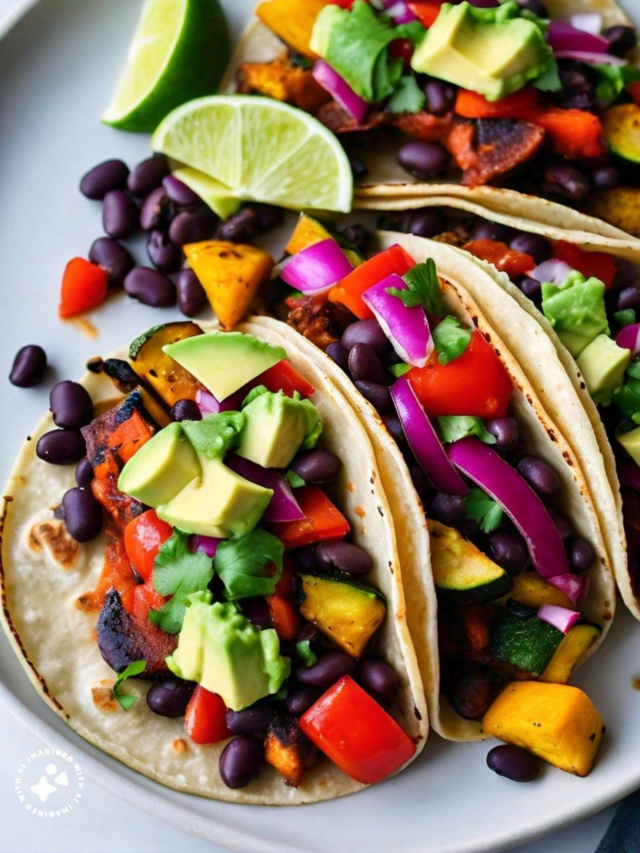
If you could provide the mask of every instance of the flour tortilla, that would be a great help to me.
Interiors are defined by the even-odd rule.
[[[79,547],[75,559],[67,553],[67,568],[63,568],[45,545],[36,550],[31,533],[37,521],[49,523],[50,530],[37,528],[40,540],[60,531],[61,522],[54,522],[52,509],[58,505],[65,491],[75,485],[73,466],[53,466],[38,459],[34,450],[39,437],[54,426],[50,413],[42,419],[22,449],[4,492],[3,536],[0,571],[4,630],[41,698],[81,737],[143,774],[173,789],[231,802],[273,805],[292,805],[332,799],[364,788],[322,756],[298,789],[286,786],[281,775],[265,763],[258,778],[242,789],[232,790],[223,785],[218,772],[218,758],[225,744],[199,746],[188,739],[181,721],[157,716],[148,709],[144,697],[146,685],[134,679],[127,681],[126,692],[142,697],[126,713],[115,703],[109,690],[116,677],[101,656],[92,633],[97,620],[97,611],[87,613],[75,606],[79,597],[95,587],[104,561],[105,536]],[[276,331],[248,323],[239,329],[286,348],[291,362],[316,388],[314,399],[324,423],[323,446],[336,452],[344,464],[336,486],[340,507],[352,524],[354,540],[372,555],[375,565],[367,580],[386,595],[389,611],[375,644],[393,667],[402,685],[390,711],[422,751],[428,731],[428,717],[419,668],[406,623],[405,606],[394,529],[372,446],[355,413],[315,360],[308,361],[295,344]],[[111,381],[102,375],[88,374],[83,381],[96,404],[120,398]],[[113,356],[127,359],[126,348]]]

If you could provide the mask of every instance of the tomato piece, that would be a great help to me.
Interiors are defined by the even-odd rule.
[[[566,241],[558,241],[554,247],[554,257],[564,261],[570,266],[581,273],[586,277],[595,277],[604,283],[606,290],[610,287],[617,271],[617,266],[613,258],[608,254],[601,252],[593,252],[584,250]]]
[[[349,523],[339,510],[318,486],[309,485],[295,490],[295,494],[302,512],[306,518],[302,520],[272,525],[274,532],[281,540],[287,549],[300,547],[317,542],[333,539],[341,539],[349,533],[350,529]]]
[[[503,417],[507,414],[512,388],[510,377],[495,352],[478,331],[474,331],[465,352],[447,365],[439,365],[435,351],[423,368],[412,368],[407,375],[418,398],[429,417],[464,415],[485,418]]]
[[[365,291],[391,274],[405,275],[416,263],[405,250],[398,245],[394,245],[385,251],[376,255],[355,269],[330,290],[328,297],[330,301],[343,304],[360,319],[370,319],[374,316],[372,310],[362,301],[362,296]]]
[[[63,277],[61,292],[61,300],[59,306],[59,317],[64,318],[69,318],[90,310],[103,302],[106,297],[108,289],[108,275],[106,271],[82,258],[76,257],[67,264]]]
[[[266,597],[275,630],[281,640],[292,642],[298,634],[300,629],[300,618],[296,608],[290,599],[278,594],[274,594]]]
[[[447,0],[412,0],[406,4],[411,11],[417,18],[420,23],[426,28],[431,27],[437,18],[441,10],[442,5]]]
[[[416,746],[395,720],[367,693],[349,676],[344,676],[325,693],[300,719],[300,727],[310,740],[350,777],[364,784],[370,784],[383,780],[396,771],[414,755]]]
[[[142,577],[145,582],[150,580],[155,559],[161,547],[171,536],[173,531],[171,526],[157,517],[155,510],[151,509],[138,516],[128,523],[124,533],[124,543],[129,560],[138,574]]]
[[[227,739],[233,736],[226,724],[226,707],[221,697],[198,685],[195,689],[186,710],[184,727],[187,733],[195,743],[202,744],[216,743]]]
[[[527,120],[533,112],[538,110],[540,99],[539,91],[532,87],[526,87],[495,101],[488,101],[483,95],[469,90],[459,89],[456,96],[454,111],[457,115],[470,119],[499,118],[506,118]]]
[[[283,360],[272,367],[259,376],[255,381],[255,385],[264,385],[270,391],[275,393],[282,390],[286,396],[292,397],[295,391],[299,392],[302,397],[309,397],[314,394],[315,390],[313,386],[302,376],[296,371],[289,361]]]
[[[534,259],[530,255],[513,249],[504,243],[488,239],[479,239],[468,243],[462,247],[475,256],[494,265],[499,271],[507,273],[510,278],[514,279],[534,269],[536,265]]]

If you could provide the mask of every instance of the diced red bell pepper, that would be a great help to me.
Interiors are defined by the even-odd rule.
[[[273,525],[274,532],[281,540],[287,549],[295,548],[321,541],[344,538],[350,531],[349,523],[339,510],[318,486],[308,485],[295,490],[296,498],[305,517],[303,520]]]
[[[195,689],[187,707],[184,726],[187,733],[196,744],[210,744],[219,742],[234,736],[226,724],[226,707],[220,696],[209,691],[199,685]]]
[[[490,345],[478,331],[474,331],[467,347],[463,354],[446,365],[439,364],[435,351],[424,368],[412,368],[407,375],[418,398],[429,417],[463,415],[484,418],[504,417],[507,413],[512,389],[511,380],[504,366]]]
[[[109,541],[105,549],[105,562],[98,582],[94,590],[90,595],[89,606],[98,608],[102,606],[106,592],[112,587],[123,596],[128,590],[138,585],[126,552],[123,540],[119,540]]]
[[[354,270],[329,291],[329,300],[343,304],[360,319],[370,319],[374,316],[371,310],[362,300],[362,296],[365,291],[391,274],[405,275],[416,263],[405,250],[397,244],[384,251],[376,255]]]
[[[122,602],[125,609],[129,612],[141,623],[147,623],[149,620],[149,609],[158,610],[169,600],[156,591],[151,579],[144,584],[137,584],[126,591],[122,596]]]
[[[422,25],[426,28],[431,27],[437,18],[441,10],[442,5],[447,0],[411,0],[406,4]]]
[[[108,289],[108,276],[106,271],[82,258],[76,257],[67,264],[63,277],[59,310],[59,316],[66,319],[90,310],[103,302],[106,297]]]
[[[627,84],[626,90],[635,104],[640,105],[640,81],[635,81]]]
[[[161,547],[171,536],[173,531],[170,525],[158,518],[155,510],[151,509],[129,522],[124,532],[124,542],[127,554],[136,572],[142,577],[145,582],[151,578],[155,559]]]
[[[488,239],[479,239],[467,243],[463,248],[476,257],[494,265],[500,271],[505,273],[514,279],[534,269],[536,265],[531,255],[513,249],[504,243]]]
[[[601,252],[593,252],[584,250],[577,246],[566,241],[558,241],[554,247],[554,257],[564,261],[570,266],[581,273],[586,277],[595,277],[604,283],[607,290],[611,285],[617,271],[617,266],[613,258],[608,254]]]
[[[362,688],[349,676],[344,676],[329,689],[300,719],[300,726],[309,739],[342,770],[353,779],[364,784],[373,784],[386,778],[398,770],[414,755],[416,748],[415,744],[392,717]]]
[[[502,118],[520,119],[527,120],[531,114],[539,109],[540,97],[538,90],[532,87],[526,87],[495,101],[488,101],[483,95],[469,90],[458,89],[454,110],[456,114],[469,119]]]
[[[255,382],[255,385],[264,385],[270,391],[275,393],[282,390],[286,396],[292,397],[295,391],[299,392],[302,397],[309,397],[314,394],[315,390],[313,386],[302,376],[296,371],[289,361],[283,360],[272,367],[259,376]]]
[[[300,618],[296,608],[290,599],[282,595],[276,594],[266,596],[266,600],[269,607],[274,627],[280,640],[292,642],[298,634],[300,629]]]

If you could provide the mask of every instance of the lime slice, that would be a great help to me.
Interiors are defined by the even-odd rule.
[[[152,148],[204,174],[227,188],[228,196],[240,200],[255,200],[297,210],[312,209],[348,212],[351,206],[353,183],[349,161],[337,138],[315,118],[304,112],[281,102],[257,96],[228,95],[201,98],[180,106],[166,117],[153,135]]]
[[[184,183],[192,190],[222,219],[226,219],[237,211],[241,204],[240,200],[232,197],[228,188],[213,178],[191,167],[181,167],[173,170],[173,175]]]
[[[105,123],[125,130],[148,132],[153,131],[164,117],[176,107],[194,98],[216,92],[230,55],[230,39],[226,20],[218,0],[145,0],[135,34],[129,50],[128,59],[112,100],[102,118]]]

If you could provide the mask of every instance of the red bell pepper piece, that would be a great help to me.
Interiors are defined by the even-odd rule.
[[[341,303],[351,310],[359,319],[370,319],[374,316],[371,310],[362,299],[363,293],[371,287],[393,273],[402,276],[415,266],[415,262],[405,250],[398,245],[394,245],[385,251],[376,255],[355,269],[330,290],[328,297],[330,301]]]
[[[280,640],[292,642],[298,634],[300,629],[300,619],[297,611],[294,605],[290,599],[278,594],[266,596],[266,600],[269,607],[274,628]]]
[[[302,376],[296,371],[289,361],[283,360],[272,367],[259,376],[255,382],[255,385],[264,385],[269,391],[274,392],[283,391],[286,396],[292,397],[295,391],[299,392],[302,397],[309,397],[314,394],[315,390],[311,384]]]
[[[146,623],[149,621],[149,609],[158,610],[169,600],[156,591],[152,579],[144,584],[137,584],[126,591],[122,597],[122,602],[125,609],[133,615],[139,622]]]
[[[586,277],[595,277],[604,283],[607,290],[611,285],[617,271],[617,266],[614,260],[610,255],[600,252],[593,252],[584,250],[577,246],[566,241],[558,241],[554,247],[554,257],[564,261],[570,266],[581,273]]]
[[[90,310],[103,302],[106,297],[108,289],[108,276],[106,271],[82,258],[76,257],[67,264],[63,277],[59,310],[59,316],[66,319]]]
[[[530,255],[513,249],[504,243],[487,239],[479,239],[467,243],[463,248],[476,257],[494,265],[499,271],[507,273],[512,279],[522,275],[534,269],[536,265],[534,260]]]
[[[350,777],[364,784],[372,784],[386,778],[398,770],[414,755],[416,747],[414,743],[393,718],[349,676],[344,676],[329,689],[300,719],[300,727],[310,740]]]
[[[424,368],[412,368],[407,375],[418,398],[429,417],[464,415],[485,418],[504,417],[507,413],[512,389],[511,380],[505,368],[491,346],[478,331],[474,331],[467,347],[463,354],[446,365],[439,364],[435,351]]]
[[[233,736],[226,724],[226,707],[220,696],[209,691],[199,685],[195,689],[187,707],[184,726],[187,733],[196,744],[208,744],[220,742]]]
[[[281,540],[287,549],[295,548],[321,541],[344,538],[350,531],[350,524],[338,509],[319,487],[309,485],[295,490],[295,494],[302,512],[306,516],[303,520],[273,525],[274,532]]]
[[[125,549],[124,541],[120,539],[109,541],[105,549],[105,560],[101,574],[94,591],[86,595],[88,607],[97,608],[102,606],[107,591],[112,587],[123,596],[132,588],[138,585]]]
[[[457,93],[454,111],[457,115],[471,119],[498,118],[526,119],[539,109],[540,97],[538,90],[531,87],[526,87],[495,101],[488,101],[483,95],[469,90],[459,89]]]
[[[151,578],[155,559],[161,546],[169,539],[173,532],[171,526],[157,517],[155,510],[151,509],[130,521],[125,529],[124,538],[125,547],[129,560],[138,574],[142,577],[145,582]]]
[[[427,28],[431,27],[437,18],[441,10],[442,5],[447,0],[412,0],[406,4],[424,27]]]

